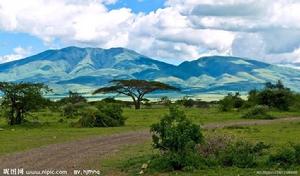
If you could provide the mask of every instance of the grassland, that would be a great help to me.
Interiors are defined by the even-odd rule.
[[[236,127],[213,130],[205,130],[205,136],[212,134],[219,133],[228,135],[232,136],[236,138],[240,138],[244,139],[248,141],[256,142],[261,141],[271,145],[271,152],[283,147],[287,146],[290,142],[294,143],[299,142],[300,138],[300,122],[289,122],[285,123],[277,123],[270,125],[263,125],[247,127]],[[158,151],[151,149],[151,140],[143,144],[124,147],[123,150],[101,163],[102,169],[105,174],[109,175],[114,174],[123,175],[136,175],[140,172],[142,164],[148,162],[151,158]],[[221,175],[257,175],[257,171],[274,171],[283,170],[296,171],[300,172],[300,167],[284,168],[268,168],[260,166],[256,168],[242,169],[233,167],[221,168],[205,168],[198,170],[190,172],[177,172],[177,171],[165,173],[157,173],[150,169],[146,175],[175,175],[184,176],[189,175],[193,176],[204,175],[210,176]]]
[[[71,122],[77,121],[77,119],[69,119],[62,117],[60,113],[47,111],[37,112],[28,118],[29,122],[19,126],[15,126],[11,127],[7,125],[4,118],[0,118],[0,126],[3,130],[0,131],[0,156],[3,155],[55,143],[59,143],[69,141],[85,138],[93,136],[106,135],[144,129],[148,129],[151,124],[158,122],[161,117],[169,111],[164,107],[153,107],[153,108],[137,110],[126,108],[124,110],[124,115],[127,119],[125,127],[103,128],[75,128],[70,126]],[[272,145],[274,149],[279,148],[288,144],[288,142],[296,142],[300,140],[300,122],[288,122],[286,123],[280,123],[269,125],[265,125],[246,127],[235,127],[213,130],[204,130],[205,135],[216,133],[223,133],[252,141],[263,141]],[[139,171],[142,164],[148,161],[152,154],[158,152],[151,148],[151,142],[150,140],[143,144],[125,146],[122,150],[110,157],[100,163],[88,163],[96,169],[97,168],[110,175],[135,175]],[[194,122],[198,124],[219,123],[230,121],[235,121],[246,120],[241,118],[243,111],[221,112],[216,108],[185,108],[184,110],[187,116]],[[229,168],[222,169],[216,168],[208,169],[204,169],[191,172],[176,172],[157,174],[158,175],[250,175],[254,175],[259,170],[266,170],[266,168],[247,169]],[[278,118],[293,117],[300,117],[300,112],[288,112],[272,111],[270,114]]]
[[[0,128],[4,129],[0,133],[0,139],[1,143],[0,148],[0,155],[21,151],[54,143],[58,143],[62,142],[75,140],[96,135],[106,135],[149,128],[151,124],[158,122],[161,117],[168,112],[168,108],[162,107],[143,109],[137,111],[133,109],[127,108],[124,109],[124,115],[127,119],[125,127],[103,128],[74,128],[70,126],[70,123],[75,121],[78,119],[69,119],[62,117],[60,113],[50,111],[46,110],[32,114],[28,119],[29,123],[22,125],[12,127],[7,125],[5,118],[0,118]],[[216,108],[185,108],[184,110],[188,117],[196,123],[200,124],[204,124],[217,122],[234,121],[242,120],[241,117],[244,112],[221,112]],[[300,112],[286,112],[272,111],[271,114],[277,117],[283,117],[300,116]],[[59,122],[62,118],[64,122]]]

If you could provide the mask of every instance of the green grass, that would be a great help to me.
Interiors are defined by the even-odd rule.
[[[261,141],[271,145],[272,146],[271,150],[275,150],[277,148],[285,147],[290,142],[294,142],[299,143],[300,131],[300,122],[287,122],[285,123],[279,123],[239,128],[229,128],[214,130],[209,130],[205,131],[205,135],[215,133],[223,133],[253,142],[257,142]],[[142,164],[148,162],[154,154],[157,154],[157,151],[151,148],[151,140],[143,144],[128,146],[124,147],[121,151],[101,162],[101,168],[104,174],[108,175],[112,175],[117,173],[117,175],[138,175],[141,169]],[[274,171],[283,170],[285,169],[279,168],[270,168],[262,167],[246,169],[237,168],[233,167],[221,168],[215,167],[217,168],[206,168],[197,170],[190,172],[176,172],[158,173],[149,168],[146,175],[173,175],[184,176],[189,175],[193,176],[204,175],[210,176],[223,175],[256,175],[256,171]],[[285,170],[296,171],[300,172],[300,166],[293,168],[286,168]]]
[[[182,108],[187,116],[189,118],[195,123],[202,124],[218,122],[233,121],[243,120],[247,120],[248,119],[243,119],[241,118],[243,114],[244,114],[246,110],[240,111],[222,112],[217,108]],[[146,109],[136,110],[138,111],[131,109],[124,109],[124,115],[129,119],[125,122],[129,126],[133,126],[148,127],[152,124],[158,122],[159,120],[163,115],[168,113],[168,108],[155,108],[151,109]],[[268,113],[272,116],[280,118],[289,117],[295,117],[299,116],[300,118],[300,112],[286,112],[276,111],[272,111]],[[248,120],[252,120],[254,119],[250,119]]]
[[[84,138],[99,135],[108,135],[116,133],[120,133],[128,131],[132,131],[141,129],[142,128],[131,126],[118,127],[104,128],[74,128],[70,127],[70,122],[78,120],[76,119],[69,119],[63,118],[64,122],[59,124],[58,120],[62,118],[59,113],[51,113],[46,111],[33,114],[36,117],[29,117],[30,123],[26,123],[22,125],[8,126],[4,118],[1,118],[0,127],[4,129],[3,131],[0,131],[0,139],[1,143],[0,148],[0,155],[21,151],[27,150],[38,147],[47,145],[49,144],[65,142]]]
[[[110,134],[149,128],[150,125],[158,121],[164,114],[168,113],[168,109],[164,107],[165,108],[157,108],[136,110],[132,109],[124,109],[124,115],[128,118],[124,127],[104,128],[74,128],[70,127],[70,123],[79,120],[77,119],[67,119],[63,117],[58,113],[48,111],[38,112],[27,118],[31,123],[11,127],[7,125],[5,118],[0,118],[0,128],[5,129],[0,132],[0,139],[1,143],[0,148],[0,155],[21,151],[50,144],[70,141],[97,135],[108,135]],[[210,108],[206,109],[198,108],[185,108],[184,110],[189,118],[193,120],[195,123],[202,124],[208,123],[241,120],[241,116],[244,112],[221,112],[216,108]],[[272,112],[271,114],[278,117],[300,116],[300,112]],[[63,119],[63,123],[57,122],[61,119]]]
[[[246,127],[242,128],[231,128],[219,129],[215,131],[219,133],[224,133],[230,135],[237,136],[235,137],[246,139],[253,142],[258,141],[263,141],[272,145],[281,147],[285,145],[290,142],[295,142],[299,143],[300,141],[300,122],[287,122],[283,123],[276,123],[267,125],[251,126]],[[212,131],[207,131],[210,132]]]

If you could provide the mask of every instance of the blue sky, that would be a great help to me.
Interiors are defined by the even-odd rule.
[[[64,46],[58,39],[55,44],[48,45],[43,42],[43,40],[35,36],[22,32],[12,32],[3,30],[2,31],[0,27],[0,57],[16,54],[14,50],[15,48],[19,47],[23,48],[28,49],[30,54],[36,54],[43,51],[53,47],[54,46],[56,47],[54,48],[64,47]],[[129,0],[131,1],[124,0],[120,0],[113,4],[109,4],[105,6],[110,10],[118,9],[123,8],[129,8],[135,13],[149,13],[156,10],[156,9],[161,8],[164,6],[164,0]]]
[[[162,8],[164,5],[165,1],[163,0],[120,0],[113,4],[106,6],[110,9],[117,9],[127,7],[125,8],[130,8],[133,12],[138,13],[140,12],[147,13],[154,11],[159,8]]]
[[[84,47],[99,47],[103,48],[124,47],[134,50],[142,54],[171,63],[178,63],[186,60],[190,60],[209,55],[231,55],[259,60],[272,63],[300,63],[300,16],[299,12],[300,2],[292,0],[208,0],[197,1],[193,0],[50,0],[28,0],[24,1],[14,0],[0,1],[0,63],[23,58],[48,49],[55,49],[73,45]]]

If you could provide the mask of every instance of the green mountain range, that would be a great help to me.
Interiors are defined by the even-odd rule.
[[[154,80],[168,83],[181,88],[182,92],[186,94],[209,93],[225,93],[229,91],[237,91],[244,92],[255,88],[260,89],[266,81],[274,82],[281,79],[287,86],[296,91],[300,91],[300,71],[292,68],[274,65],[257,61],[235,57],[217,56],[203,57],[193,61],[186,61],[178,65],[174,65],[155,60],[131,50],[123,48],[113,48],[109,49],[91,48],[69,47],[57,50],[48,50],[33,56],[7,63],[0,64],[0,81],[7,81],[42,82],[47,84],[54,90],[55,94],[64,94],[70,90],[85,93],[89,93],[96,88],[107,85],[111,79],[139,79]]]

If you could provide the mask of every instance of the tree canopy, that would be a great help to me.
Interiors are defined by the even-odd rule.
[[[122,94],[128,96],[132,98],[136,109],[140,109],[141,101],[142,101],[144,96],[149,93],[160,90],[178,91],[179,89],[170,85],[163,83],[155,81],[150,81],[142,80],[132,79],[130,80],[114,80],[110,82],[114,85],[111,86],[100,88],[94,91],[93,94],[104,93],[117,93]]]
[[[43,84],[25,83],[0,82],[0,90],[3,94],[1,103],[3,108],[5,108],[8,120],[10,125],[21,124],[24,119],[26,113],[32,110],[34,110],[40,107],[47,102],[43,96],[43,94],[50,91],[48,87]]]

